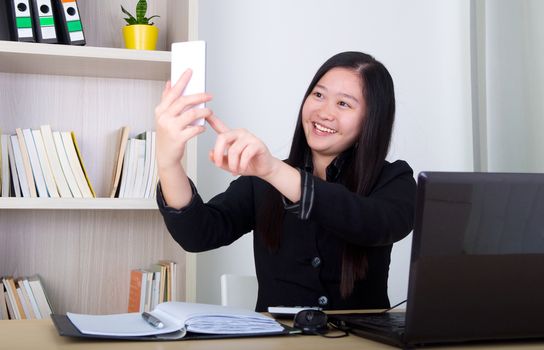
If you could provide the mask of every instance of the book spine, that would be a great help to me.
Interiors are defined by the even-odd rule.
[[[11,171],[11,176],[13,185],[14,195],[16,197],[20,197],[22,196],[18,172],[17,174],[17,169],[13,147],[13,145],[11,141],[11,136],[9,136],[8,139],[8,153]]]
[[[60,196],[54,178],[50,165],[50,164],[45,148],[43,137],[40,130],[32,130],[32,134],[36,147],[38,159],[42,169],[43,175],[49,196],[53,198],[59,198]]]
[[[7,296],[6,300],[11,318],[12,319],[21,319],[21,315],[19,314],[19,310],[17,307],[17,305],[14,294],[14,291],[12,290],[7,278],[3,278],[2,281],[6,291],[6,296]]]
[[[146,142],[148,142],[150,150],[149,153],[149,167],[148,172],[146,176],[146,183],[145,187],[144,198],[151,198],[153,191],[153,179],[155,175],[155,165],[156,161],[155,150],[155,132],[150,132],[149,137]]]
[[[32,317],[31,313],[29,309],[29,305],[28,305],[24,296],[24,294],[20,287],[16,287],[16,291],[20,302],[22,307],[23,312],[21,312],[25,315],[25,319],[32,319]]]
[[[24,140],[28,153],[31,167],[39,197],[49,197],[49,195],[46,187],[45,180],[41,166],[38,158],[37,151],[31,129],[22,129]]]
[[[7,288],[13,303],[13,307],[16,313],[15,313],[19,320],[20,319],[26,319],[26,315],[24,311],[23,306],[19,297],[13,278],[8,278],[7,281],[9,288],[9,290],[7,286],[5,287]]]
[[[0,283],[0,315],[1,315],[0,319],[8,320],[10,317],[7,305],[8,305],[6,292],[5,291],[3,283]]]
[[[55,145],[60,164],[68,184],[73,197],[76,198],[82,198],[83,196],[79,188],[75,177],[70,165],[68,158],[60,132],[56,131],[53,134],[53,138]]]
[[[53,175],[55,182],[57,186],[60,197],[64,198],[68,198],[73,197],[72,192],[71,192],[60,162],[59,156],[56,149],[51,128],[49,125],[42,125],[40,129],[44,144],[46,153]]]
[[[129,175],[130,154],[132,146],[131,147],[132,141],[132,139],[128,139],[127,142],[123,161],[122,172],[120,180],[119,198],[126,198],[125,193],[127,193],[127,184]]]
[[[34,198],[38,196],[30,162],[29,155],[26,145],[22,130],[18,127],[16,130],[16,135],[20,152],[24,169],[25,178],[28,185],[29,197]]]
[[[42,318],[50,318],[52,311],[51,306],[47,298],[45,291],[41,282],[38,277],[30,277],[29,280],[29,284],[33,294],[35,296]]]
[[[23,197],[31,197],[29,186],[26,175],[26,170],[23,161],[22,154],[20,148],[20,144],[19,144],[17,135],[12,135],[11,140],[17,172],[21,188],[21,192]]]
[[[142,272],[138,270],[132,270],[130,274],[129,297],[128,308],[128,312],[140,312],[140,299],[141,295],[142,277]]]
[[[93,188],[89,177],[85,167],[84,164],[82,154],[80,149],[74,132],[72,131],[70,134],[72,139],[73,145],[76,152],[77,158],[80,164],[81,170],[83,175],[83,179],[85,180],[87,186],[91,193],[91,197],[94,198],[96,197],[96,194]]]
[[[61,135],[70,166],[76,180],[77,185],[83,196],[83,198],[92,198],[93,196],[89,188],[82,169],[81,164],[79,161],[72,138],[70,132],[61,132]]]
[[[17,319],[15,315],[15,311],[14,310],[11,302],[9,298],[9,297],[7,290],[4,294],[8,311],[9,315],[10,316],[6,319]]]
[[[21,187],[19,183],[19,176],[17,173],[17,166],[15,163],[15,154],[13,151],[13,145],[11,142],[11,136],[8,136],[8,149],[9,165],[11,169],[11,180],[13,183],[13,195],[16,197],[21,197]]]
[[[24,278],[26,279],[21,280],[22,287],[26,292],[29,298],[30,303],[32,307],[36,319],[42,319],[41,313],[38,306],[36,299],[28,281],[28,279]]]
[[[1,197],[9,197],[10,193],[11,184],[10,177],[10,173],[9,158],[8,153],[9,135],[1,134],[0,137],[0,145],[1,153],[0,151],[1,162],[0,166],[1,170],[0,177],[1,175]]]
[[[123,163],[129,135],[130,127],[125,126],[120,129],[120,139],[118,144],[116,160],[112,177],[112,185],[111,189],[110,198],[114,198],[118,192],[121,174],[123,167]]]

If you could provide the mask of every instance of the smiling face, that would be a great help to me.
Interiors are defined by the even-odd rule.
[[[362,81],[358,72],[347,68],[337,67],[328,71],[318,82],[303,104],[302,113],[302,123],[307,142],[312,152],[314,164],[329,164],[334,158],[354,144],[360,135],[366,110],[366,104],[363,97]]]

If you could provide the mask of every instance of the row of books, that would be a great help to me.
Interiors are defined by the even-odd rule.
[[[32,319],[44,319],[49,318],[52,313],[52,309],[47,297],[44,289],[39,277],[37,275],[27,278],[23,278],[3,277],[0,286],[0,319],[6,320],[13,319],[17,320]]]
[[[1,179],[1,189],[2,197],[37,197],[64,198],[68,197],[79,198],[92,198],[96,196],[86,172],[74,132],[62,131],[52,131],[50,125],[44,125],[35,130],[17,128],[16,133],[12,135],[0,133]]]
[[[140,133],[133,138],[129,138],[129,127],[125,126],[120,129],[120,133],[117,155],[117,160],[114,168],[113,183],[110,197],[127,198],[154,198],[156,194],[156,187],[158,179],[157,167],[155,153],[155,139],[156,133],[153,131],[147,131]]]
[[[86,43],[78,5],[76,0],[2,0],[0,3],[0,39],[4,40],[8,39],[14,41],[69,44],[70,45],[84,45]]]
[[[177,273],[177,265],[174,261],[161,260],[159,263],[152,266],[148,269],[137,269],[131,270],[130,277],[130,282],[128,308],[128,312],[147,312],[151,311],[159,304],[164,302],[177,300],[177,281],[176,277]]]

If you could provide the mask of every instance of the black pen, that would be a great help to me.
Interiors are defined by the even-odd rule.
[[[158,318],[151,314],[147,312],[143,312],[142,314],[142,318],[148,323],[154,327],[159,329],[164,327],[164,325]]]

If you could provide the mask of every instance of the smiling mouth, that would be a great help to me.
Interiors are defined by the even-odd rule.
[[[313,125],[315,129],[321,132],[327,133],[330,134],[334,134],[338,132],[334,129],[328,128],[318,123],[314,122],[313,121]]]

